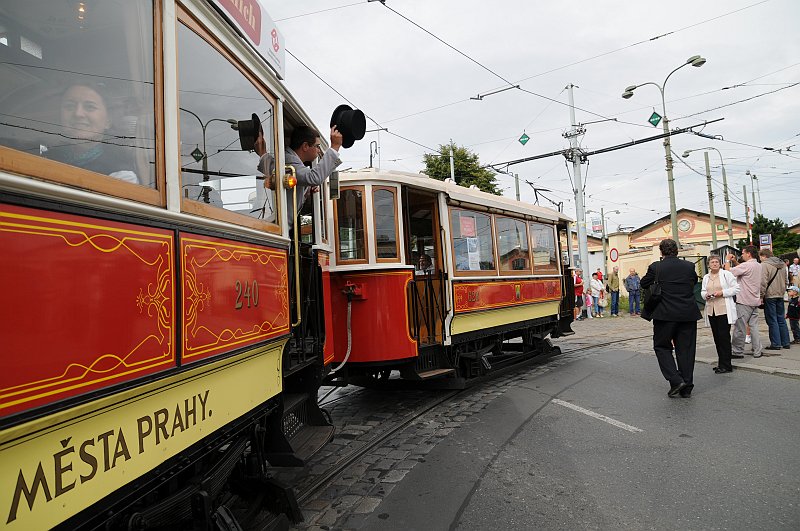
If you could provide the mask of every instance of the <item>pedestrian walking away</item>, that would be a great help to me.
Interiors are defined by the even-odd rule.
[[[709,273],[705,275],[702,282],[701,295],[706,302],[705,307],[705,324],[711,328],[718,356],[718,364],[714,369],[716,375],[733,372],[730,329],[737,319],[735,302],[734,298],[739,291],[739,286],[733,274],[722,269],[722,261],[719,256],[713,255],[708,258]]]
[[[797,298],[800,292],[798,287],[793,285],[788,288],[789,299],[786,318],[789,320],[793,337],[792,344],[800,344],[800,300]]]
[[[740,288],[736,298],[736,306],[737,320],[734,326],[732,338],[732,356],[735,358],[744,356],[745,338],[749,327],[751,340],[752,354],[755,358],[761,357],[763,349],[758,328],[758,308],[761,303],[760,292],[761,288],[762,266],[757,260],[758,250],[753,245],[743,248],[741,261],[737,260],[736,256],[732,254],[727,254],[725,268],[730,271],[736,278]]]
[[[619,317],[619,301],[620,289],[619,268],[614,265],[612,272],[608,277],[606,284],[606,289],[610,296],[611,302],[611,308],[610,313],[611,317]]]
[[[693,389],[693,372],[696,352],[697,322],[702,316],[695,300],[695,288],[698,278],[693,264],[678,258],[678,245],[672,238],[660,241],[659,247],[662,257],[660,261],[650,264],[646,274],[641,280],[641,288],[654,290],[659,286],[661,294],[655,309],[645,305],[642,317],[653,322],[653,347],[663,376],[670,384],[668,397],[690,397]],[[673,345],[675,354],[673,359]]]
[[[634,268],[631,268],[628,276],[624,279],[624,284],[629,296],[629,313],[631,316],[640,314],[640,296],[641,280],[638,274]]]
[[[774,256],[771,250],[763,249],[758,252],[762,262],[761,297],[764,302],[764,312],[768,327],[770,343],[766,350],[772,351],[769,355],[780,355],[776,351],[790,348],[790,341],[789,332],[785,319],[784,296],[786,292],[786,264],[779,258]]]

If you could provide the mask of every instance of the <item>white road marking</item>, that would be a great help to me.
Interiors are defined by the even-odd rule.
[[[606,416],[573,404],[559,399],[553,399],[552,402],[574,410],[605,422],[614,426],[630,432],[642,432],[643,430],[639,428],[626,424]]]

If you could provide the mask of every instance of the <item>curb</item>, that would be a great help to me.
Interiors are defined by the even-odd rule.
[[[736,369],[740,369],[766,373],[791,378],[795,378],[800,379],[800,370],[794,369],[772,367],[743,362],[738,362],[734,361],[732,364]],[[715,364],[718,362],[718,358],[696,357],[695,361],[706,364]]]

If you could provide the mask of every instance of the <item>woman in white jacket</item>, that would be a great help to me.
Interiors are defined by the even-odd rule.
[[[718,356],[718,366],[713,368],[716,374],[730,373],[733,369],[731,361],[732,356],[730,328],[737,320],[736,305],[734,297],[739,291],[739,286],[733,274],[721,268],[721,261],[720,257],[713,255],[708,258],[709,272],[703,277],[701,295],[706,301],[705,310],[705,324],[711,328]]]

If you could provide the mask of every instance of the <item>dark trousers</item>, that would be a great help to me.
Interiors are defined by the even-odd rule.
[[[800,321],[799,321],[795,319],[790,319],[789,321],[792,333],[795,341],[800,341]]]
[[[693,373],[696,349],[697,323],[693,321],[681,322],[657,320],[653,319],[653,340],[654,350],[663,376],[673,387],[683,382],[693,384]],[[673,359],[673,342],[675,350],[675,356]]]
[[[732,352],[731,347],[730,323],[729,325],[727,315],[723,314],[724,315],[708,316],[709,323],[715,344],[718,357],[718,367],[725,369],[732,370],[731,357]]]
[[[631,315],[640,313],[640,293],[639,289],[634,291],[629,291],[629,312]]]

